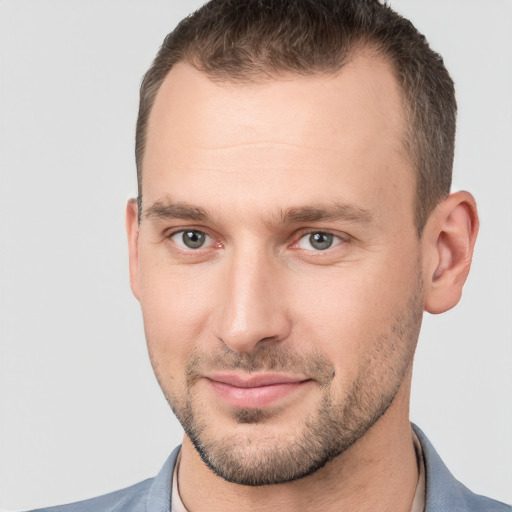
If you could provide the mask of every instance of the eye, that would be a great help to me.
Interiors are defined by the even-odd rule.
[[[324,251],[341,242],[341,238],[334,235],[330,233],[322,232],[313,232],[307,234],[300,238],[298,245],[301,249],[311,250],[318,251]]]
[[[202,231],[194,230],[185,230],[174,233],[169,238],[179,247],[186,250],[191,249],[200,249],[210,241],[210,237]]]

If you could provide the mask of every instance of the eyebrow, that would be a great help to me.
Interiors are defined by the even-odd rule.
[[[278,218],[281,223],[290,224],[309,222],[332,221],[343,220],[343,221],[367,224],[372,222],[374,215],[371,210],[364,209],[348,203],[334,203],[328,206],[321,205],[315,206],[291,207],[279,213]],[[170,202],[156,201],[152,206],[148,208],[144,214],[144,218],[155,218],[164,220],[175,219],[179,219],[200,222],[208,222],[211,218],[209,213],[203,208],[180,202],[176,203]]]
[[[343,204],[335,203],[328,206],[319,206],[293,207],[289,208],[282,213],[282,221],[286,223],[294,223],[343,220],[350,222],[362,223],[366,224],[371,223],[374,218],[373,211],[364,209],[351,204]]]
[[[180,219],[203,222],[208,221],[210,217],[205,209],[184,203],[174,203],[157,201],[150,207],[146,211],[144,215],[145,218],[155,218],[164,220],[169,219]]]

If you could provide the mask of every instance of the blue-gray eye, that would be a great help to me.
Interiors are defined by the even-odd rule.
[[[332,246],[335,240],[339,240],[339,238],[329,233],[321,232],[313,232],[315,233],[310,233],[302,237],[299,241],[299,247],[303,249],[321,251],[328,249]]]
[[[170,237],[178,246],[184,249],[198,249],[204,246],[206,241],[209,237],[203,232],[195,230],[184,230],[186,231],[181,231],[174,234]]]

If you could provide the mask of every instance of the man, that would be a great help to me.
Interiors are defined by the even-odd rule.
[[[376,1],[283,0],[246,2],[213,1],[186,20],[168,37],[143,82],[137,131],[138,199],[128,202],[127,215],[132,290],[141,304],[151,361],[162,390],[185,430],[184,440],[155,479],[73,506],[69,510],[253,510],[511,510],[505,505],[473,494],[452,478],[421,431],[409,425],[408,411],[412,364],[423,311],[441,313],[457,305],[468,272],[478,227],[475,202],[469,192],[450,193],[456,108],[452,82],[440,59],[410,23]]]

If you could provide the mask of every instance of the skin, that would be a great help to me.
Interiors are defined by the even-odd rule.
[[[184,438],[178,479],[181,498],[190,512],[205,510],[377,510],[410,511],[418,476],[408,415],[412,363],[423,309],[437,314],[457,304],[469,267],[478,224],[473,197],[464,191],[450,196],[434,210],[419,240],[414,222],[415,175],[401,142],[404,126],[400,92],[388,64],[365,53],[358,55],[336,75],[286,78],[245,85],[215,83],[186,63],[175,65],[160,88],[151,114],[143,166],[142,220],[138,226],[135,200],[127,204],[131,289],[141,304],[150,358],[160,385],[182,424],[191,419],[201,440],[214,455],[206,465],[186,433]],[[301,436],[312,440],[306,424],[325,422],[325,413],[341,429],[334,437],[347,440],[329,463],[305,477],[275,485],[249,486],[229,481],[212,471],[216,459],[231,456],[253,472],[278,452],[277,462],[295,449]],[[281,397],[254,405],[229,401],[212,383],[220,371],[245,379],[275,371],[301,382]],[[183,229],[206,234],[205,245],[193,250],[183,243]],[[333,245],[322,251],[311,245],[310,233],[332,233]]]

